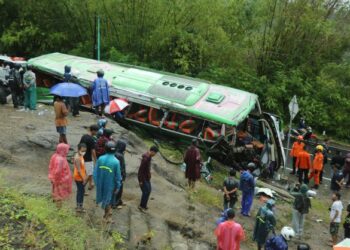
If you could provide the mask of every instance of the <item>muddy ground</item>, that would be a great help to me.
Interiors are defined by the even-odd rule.
[[[220,209],[215,206],[201,204],[193,199],[196,194],[189,194],[183,174],[178,166],[168,164],[158,155],[154,158],[152,168],[152,193],[147,214],[140,213],[137,207],[139,203],[140,193],[137,181],[137,172],[141,154],[147,151],[148,147],[141,138],[111,121],[108,126],[115,131],[114,138],[126,138],[129,142],[126,155],[127,169],[127,177],[124,188],[124,201],[126,205],[122,210],[114,210],[115,224],[110,226],[109,231],[119,231],[125,239],[125,248],[130,249],[174,249],[178,250],[195,249],[215,249],[215,238],[213,234],[215,227],[215,221],[220,213]],[[1,131],[0,136],[0,172],[5,186],[17,189],[32,195],[49,196],[51,188],[47,176],[48,163],[57,143],[58,136],[55,130],[52,107],[39,104],[38,110],[33,112],[22,112],[14,110],[10,105],[0,106],[1,117],[0,122]],[[315,250],[332,249],[327,245],[329,240],[328,227],[328,208],[330,204],[330,197],[329,186],[325,183],[314,202],[315,206],[307,217],[304,237],[301,241],[309,243]],[[86,127],[96,122],[96,117],[89,112],[81,112],[81,117],[75,118],[69,116],[68,135],[68,141],[74,147],[86,131]],[[86,217],[90,224],[99,227],[103,211],[93,203],[95,194],[93,189],[85,199]],[[241,250],[251,250],[256,248],[251,241],[254,219],[242,217],[238,213],[236,220],[244,226],[248,240],[242,244]],[[277,202],[278,230],[285,224],[290,224],[291,212],[290,205],[281,200]],[[75,203],[75,188],[73,184],[74,194],[67,203],[74,211]],[[345,206],[350,198],[347,190],[345,190],[343,199]],[[299,240],[293,240],[290,244],[290,249],[295,249]],[[254,201],[253,215],[259,206],[258,201]],[[321,218],[322,222],[315,222]],[[204,182],[199,185],[208,185]],[[73,155],[72,149],[69,156]],[[213,189],[212,192],[220,192]]]

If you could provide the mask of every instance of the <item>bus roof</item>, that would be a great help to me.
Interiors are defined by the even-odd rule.
[[[257,95],[244,91],[220,85],[213,84],[207,81],[154,70],[121,64],[111,63],[69,55],[58,53],[52,53],[30,59],[29,64],[41,71],[49,73],[59,77],[63,77],[64,69],[64,65],[70,65],[72,69],[72,75],[76,77],[83,85],[90,85],[92,81],[96,78],[96,73],[99,69],[103,69],[105,73],[105,77],[118,94],[118,89],[148,96],[150,104],[162,106],[192,115],[200,117],[211,121],[235,126],[244,120],[257,103]]]

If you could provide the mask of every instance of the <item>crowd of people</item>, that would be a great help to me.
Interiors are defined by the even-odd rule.
[[[52,197],[58,208],[62,207],[62,201],[68,198],[72,192],[72,179],[76,185],[76,212],[85,213],[84,205],[85,189],[86,185],[89,190],[96,189],[96,203],[101,205],[104,210],[103,220],[107,223],[113,223],[112,216],[112,208],[122,208],[124,204],[122,199],[123,191],[123,184],[126,179],[126,162],[124,156],[128,141],[112,137],[113,131],[107,127],[107,121],[104,117],[104,111],[110,100],[108,82],[104,78],[103,70],[98,70],[96,79],[91,86],[93,106],[99,119],[97,123],[90,126],[87,133],[82,135],[73,158],[73,174],[70,169],[67,158],[70,148],[67,137],[67,117],[71,109],[73,116],[79,116],[79,98],[66,98],[62,96],[54,96],[55,125],[59,137],[56,152],[52,155],[49,166],[49,179],[52,184]],[[304,222],[311,206],[309,183],[313,179],[312,189],[317,190],[322,183],[324,166],[327,162],[327,157],[329,141],[316,147],[312,162],[310,153],[306,149],[303,137],[299,136],[293,145],[290,154],[293,159],[293,169],[291,174],[298,176],[298,184],[291,190],[290,194],[295,197],[292,209],[292,227],[282,227],[280,236],[275,234],[276,226],[276,206],[273,192],[268,188],[256,188],[256,179],[253,173],[256,168],[256,164],[252,162],[243,167],[241,171],[239,181],[236,177],[236,169],[231,169],[228,176],[223,183],[223,211],[222,216],[217,222],[215,233],[217,240],[217,249],[223,250],[240,249],[240,243],[246,236],[242,225],[236,222],[236,205],[241,191],[241,215],[245,217],[251,217],[251,209],[256,195],[260,203],[255,219],[253,238],[257,245],[257,250],[264,249],[283,250],[288,249],[288,241],[295,237],[302,238],[304,230]],[[343,157],[339,151],[331,160],[332,171],[331,189],[334,193],[332,197],[333,203],[330,209],[330,233],[332,237],[332,246],[338,242],[338,235],[343,207],[339,191],[343,186],[345,177],[349,177],[345,185],[350,188],[350,153]],[[22,69],[17,66],[9,70],[9,79],[14,107],[18,109],[23,98],[25,109],[36,110],[35,82],[36,78],[30,66],[21,77]],[[141,196],[138,209],[145,213],[148,209],[148,203],[152,189],[151,180],[151,160],[158,152],[157,146],[151,146],[148,152],[142,155],[138,173],[138,181],[141,192]],[[186,165],[185,173],[190,191],[196,192],[195,184],[200,178],[202,160],[197,140],[193,140],[191,145],[184,155],[184,161]],[[348,214],[344,223],[345,237],[350,237],[350,206],[347,206]],[[72,82],[71,68],[67,65],[64,70],[64,78],[66,82]],[[310,249],[307,244],[300,244],[297,249],[304,250]]]
[[[7,83],[10,89],[14,108],[18,109],[20,108],[24,110],[36,110],[36,76],[32,69],[31,65],[25,66],[20,65],[22,64],[11,64],[6,62],[0,65],[0,73],[5,78],[0,80]]]

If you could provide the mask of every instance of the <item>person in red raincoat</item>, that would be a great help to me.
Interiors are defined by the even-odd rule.
[[[58,208],[60,208],[62,204],[62,200],[67,199],[72,192],[72,176],[70,168],[66,158],[69,151],[70,145],[63,143],[57,145],[56,153],[53,154],[50,160],[48,177],[52,184],[52,194],[53,200]]]
[[[192,140],[192,144],[187,151],[184,158],[184,161],[186,165],[185,177],[188,179],[188,183],[190,188],[193,189],[195,188],[195,183],[200,177],[201,161],[201,157],[200,152],[198,148],[198,143],[196,139]]]
[[[217,238],[217,250],[240,250],[240,244],[245,238],[245,234],[243,229],[241,225],[238,223],[234,221],[235,213],[233,209],[228,209],[227,212],[228,220],[219,224],[215,231],[215,234]]]

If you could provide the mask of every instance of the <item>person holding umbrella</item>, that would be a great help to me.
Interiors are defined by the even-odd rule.
[[[93,105],[95,109],[96,115],[103,116],[104,114],[104,109],[106,105],[110,103],[109,89],[107,80],[103,78],[104,74],[104,70],[98,70],[97,73],[97,79],[95,79],[92,85],[92,99]]]
[[[68,97],[67,100],[69,104],[71,110],[74,117],[78,117],[80,116],[79,111],[79,97]],[[76,83],[73,83],[72,78],[71,70],[71,66],[67,65],[65,65],[64,70],[64,82],[75,84]]]

